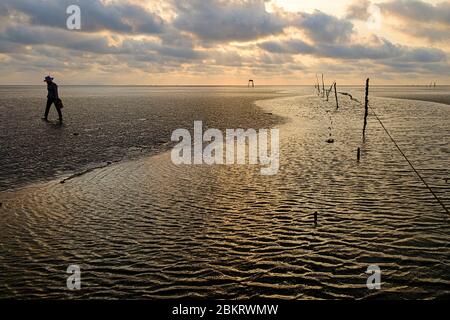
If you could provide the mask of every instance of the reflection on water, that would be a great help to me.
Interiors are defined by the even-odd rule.
[[[362,107],[342,98],[339,110],[314,96],[261,101],[261,105],[266,111],[285,115],[290,121],[280,126],[280,170],[277,176],[263,176],[256,166],[176,166],[171,163],[169,153],[117,164],[93,171],[62,184],[55,181],[1,195],[0,235],[1,297],[135,298],[187,297],[239,298],[250,297],[303,298],[347,298],[382,297],[423,298],[448,296],[450,280],[448,275],[450,251],[448,240],[450,229],[448,218],[440,206],[409,167],[372,115],[369,119],[366,142],[361,141]],[[430,103],[375,98],[370,102],[407,155],[446,205],[450,207],[450,189],[442,178],[450,176],[449,139],[450,110],[446,106]],[[69,264],[79,264],[82,271],[82,290],[73,293],[65,289],[66,269]],[[383,284],[380,292],[366,289],[366,269],[372,263],[381,267]],[[334,144],[327,144],[329,120],[327,109],[331,113]],[[356,147],[363,149],[361,163],[356,162]],[[318,225],[314,227],[313,214],[318,211]]]

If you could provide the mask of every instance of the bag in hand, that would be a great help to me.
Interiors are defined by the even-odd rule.
[[[55,105],[56,107],[60,109],[62,109],[64,106],[62,100],[58,98],[57,100],[56,98]]]

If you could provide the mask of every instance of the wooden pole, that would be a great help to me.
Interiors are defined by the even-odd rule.
[[[337,91],[336,86],[336,82],[334,82],[334,90],[335,94],[336,106],[337,110],[339,108],[338,101]]]
[[[323,72],[322,75],[322,98],[326,97],[325,96],[325,92],[324,81]]]
[[[320,87],[319,80],[316,72],[316,78],[317,84],[318,94],[320,97]]]
[[[363,139],[365,136],[365,132],[367,124],[368,111],[368,107],[369,99],[368,101],[369,87],[369,79],[368,77],[366,81],[365,96],[365,111],[364,118],[363,135]]]
[[[360,149],[358,146],[357,153],[357,160],[359,163],[360,159]]]
[[[330,86],[329,90],[326,91],[326,101],[329,101],[329,95],[331,92],[334,85],[334,83]]]

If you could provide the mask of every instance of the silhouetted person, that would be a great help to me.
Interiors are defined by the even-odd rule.
[[[48,116],[51,105],[54,104],[59,116],[59,121],[61,125],[63,120],[62,118],[62,114],[61,110],[58,106],[57,100],[58,101],[59,100],[58,89],[58,88],[57,84],[53,82],[53,78],[49,76],[46,76],[44,80],[47,84],[47,89],[48,91],[46,108],[43,120],[48,121]]]

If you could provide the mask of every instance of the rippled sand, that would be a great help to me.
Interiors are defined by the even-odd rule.
[[[93,298],[146,298],[179,297],[240,298],[257,297],[316,299],[321,298],[449,298],[450,278],[449,217],[413,172],[389,139],[373,115],[369,116],[368,133],[364,142],[361,138],[363,108],[343,96],[337,112],[332,102],[324,102],[315,95],[259,101],[259,105],[265,112],[284,116],[288,121],[279,125],[281,140],[280,153],[281,166],[278,176],[262,176],[257,166],[176,166],[171,163],[169,153],[118,163],[86,173],[63,184],[56,180],[15,191],[1,193],[0,226],[0,297]],[[403,150],[448,208],[450,204],[450,188],[445,178],[450,177],[449,140],[450,109],[446,106],[429,102],[373,98],[370,103]],[[82,271],[82,290],[74,292],[65,289],[68,264],[79,264]],[[382,291],[369,291],[366,287],[366,268],[373,263],[382,269]],[[331,115],[334,144],[327,143]],[[361,162],[356,162],[356,147],[362,148]],[[318,211],[318,225],[314,227],[313,214]]]

